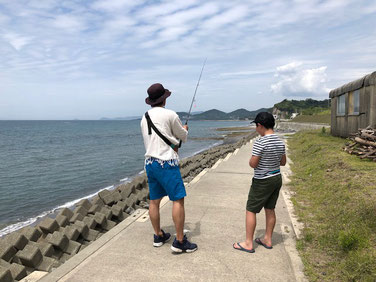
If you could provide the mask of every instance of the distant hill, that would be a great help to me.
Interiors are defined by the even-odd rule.
[[[194,115],[192,119],[199,120],[225,120],[229,119],[229,118],[225,112],[220,111],[216,109],[212,109],[212,110],[207,111],[200,114]]]
[[[263,108],[253,111],[249,111],[245,109],[239,109],[229,113],[225,113],[225,112],[214,109],[190,116],[190,120],[247,120],[255,118],[255,117],[258,113],[263,111],[272,112],[272,108]],[[188,117],[188,113],[186,112],[179,112],[177,113],[182,121],[186,120]]]
[[[317,114],[318,113],[330,109],[329,99],[321,100],[316,100],[309,98],[304,100],[288,100],[286,99],[274,105],[273,109],[273,113],[283,118],[289,118],[292,113],[297,113],[307,115]]]

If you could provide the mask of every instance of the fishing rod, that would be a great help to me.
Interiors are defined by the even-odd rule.
[[[202,67],[198,81],[195,89],[193,97],[191,103],[190,108],[188,113],[188,117],[185,123],[185,125],[188,125],[188,122],[190,117],[193,104],[194,103],[197,92],[198,87],[201,79],[202,75],[207,59],[206,57]],[[182,143],[181,139],[179,143],[179,148],[181,147]]]
[[[188,113],[188,117],[185,123],[185,125],[188,125],[188,122],[190,117],[193,104],[194,103],[197,91],[202,75],[207,59],[208,58],[206,58],[203,64],[199,78],[196,86],[193,98],[191,102],[190,108]]]

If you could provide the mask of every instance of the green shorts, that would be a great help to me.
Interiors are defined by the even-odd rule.
[[[251,187],[249,192],[246,210],[255,213],[259,213],[263,207],[267,209],[274,209],[276,205],[279,194],[280,189],[282,185],[282,177],[280,174],[275,176],[263,179],[254,179],[253,177]]]

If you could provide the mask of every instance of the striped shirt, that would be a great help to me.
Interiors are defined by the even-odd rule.
[[[261,137],[254,142],[252,153],[252,156],[260,156],[260,159],[258,165],[254,170],[254,178],[259,179],[263,179],[274,176],[280,174],[280,162],[282,157],[285,153],[285,146],[283,141],[275,134],[269,134]]]

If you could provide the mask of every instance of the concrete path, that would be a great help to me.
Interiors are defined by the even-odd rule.
[[[285,200],[281,193],[276,211],[277,223],[273,239],[273,250],[268,250],[255,244],[256,253],[250,254],[232,249],[232,243],[245,240],[245,207],[253,171],[247,164],[251,153],[251,144],[248,143],[211,168],[202,173],[187,186],[186,209],[186,227],[189,240],[198,244],[198,250],[190,254],[172,254],[170,247],[173,239],[158,249],[152,246],[153,230],[146,211],[139,210],[60,267],[39,281],[149,281],[153,280],[210,281],[303,281],[302,265],[295,248],[295,236]],[[171,216],[172,203],[166,200],[161,210],[161,225],[164,230],[174,234],[174,228]],[[265,215],[262,211],[258,216],[255,236],[262,236],[265,230]]]

